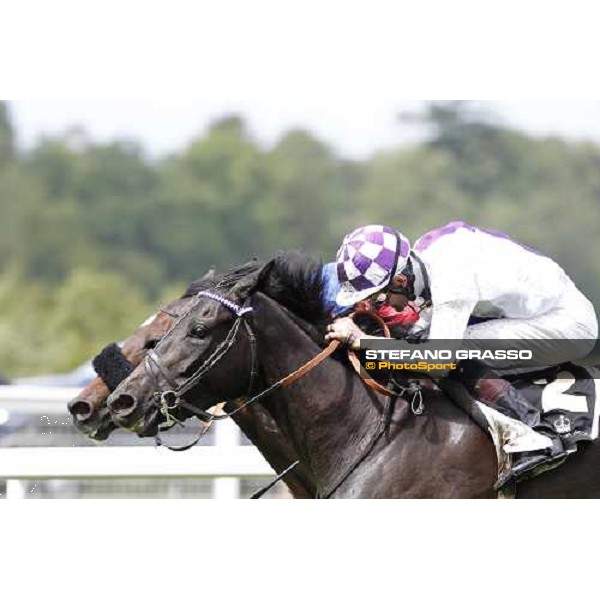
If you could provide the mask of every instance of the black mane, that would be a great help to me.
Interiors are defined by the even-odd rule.
[[[218,278],[215,268],[212,268],[199,279],[191,282],[186,290],[182,295],[180,299],[188,298],[196,295],[200,292],[213,288]]]
[[[266,264],[255,259],[243,265],[237,266],[224,273],[217,273],[214,267],[199,279],[191,282],[186,290],[180,298],[188,298],[197,295],[199,292],[214,289],[219,289],[228,292],[245,277],[256,273]]]
[[[283,306],[296,316],[321,330],[329,320],[329,316],[324,306],[323,296],[324,292],[321,280],[322,262],[297,251],[288,251],[279,254],[267,262],[253,260],[240,266],[235,267],[223,274],[217,276],[214,271],[200,279],[191,283],[182,298],[193,296],[199,292],[210,289],[218,290],[226,294],[238,287],[246,280],[257,280],[251,291],[260,291]]]
[[[216,282],[205,279],[200,279],[191,283],[186,290],[180,297],[182,299],[188,298],[196,295],[200,292],[213,288]]]
[[[322,270],[322,265],[321,261],[296,251],[280,253],[270,263],[270,269],[267,276],[259,287],[260,290],[299,317],[319,329],[323,329],[329,320],[329,316],[324,306],[324,291],[321,278]]]

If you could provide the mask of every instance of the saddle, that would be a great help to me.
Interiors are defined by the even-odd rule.
[[[567,455],[576,452],[579,444],[597,439],[600,408],[597,380],[600,376],[600,370],[595,367],[585,367],[579,364],[566,363],[545,369],[521,373],[508,373],[504,375],[540,415],[543,420],[551,424],[553,429],[559,436]],[[475,421],[491,438],[496,449],[498,462],[498,481],[502,481],[510,468],[512,458],[516,453],[540,450],[550,446],[550,439],[518,421],[502,414],[472,397],[463,383],[455,379],[444,379],[437,382],[440,388]],[[564,463],[564,459],[547,463],[532,472],[530,478],[556,468]]]

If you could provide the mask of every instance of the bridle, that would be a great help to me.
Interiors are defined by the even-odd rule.
[[[180,407],[188,411],[207,424],[196,440],[186,446],[169,448],[177,451],[186,450],[195,445],[206,432],[213,421],[229,418],[255,402],[261,401],[276,391],[291,384],[316,367],[341,346],[340,341],[333,341],[322,351],[295,371],[289,374],[255,395],[251,396],[258,373],[256,338],[248,319],[253,310],[248,297],[242,306],[210,290],[197,293],[197,297],[205,297],[217,302],[231,311],[236,318],[224,340],[220,342],[210,355],[181,385],[177,386],[164,367],[154,349],[146,354],[145,367],[159,388],[159,373],[172,389],[155,392],[153,396],[160,412],[165,416],[168,426],[180,422],[171,412]],[[251,369],[248,388],[244,402],[232,411],[222,415],[216,414],[200,409],[186,401],[183,397],[192,388],[214,367],[224,358],[234,345],[238,334],[243,325],[250,341],[251,355]],[[386,402],[377,428],[366,445],[362,454],[323,493],[319,493],[317,497],[326,498],[333,494],[367,456],[382,436],[390,422],[396,398],[403,396],[403,391],[394,393],[388,390],[373,380],[369,381],[363,377],[366,384],[386,396]],[[258,498],[300,463],[296,461],[276,477],[274,481],[254,494],[251,498]],[[358,373],[362,377],[358,365],[352,361]],[[165,444],[157,437],[159,445]]]
[[[213,421],[225,419],[244,408],[246,403],[231,413],[221,415],[200,409],[184,399],[184,395],[191,389],[216,365],[222,360],[233,346],[242,324],[246,330],[251,348],[251,370],[246,398],[251,395],[258,372],[258,365],[256,347],[256,338],[246,317],[253,309],[249,305],[249,299],[245,303],[243,307],[224,297],[211,291],[198,292],[197,297],[207,297],[217,301],[234,313],[236,319],[225,338],[189,378],[180,387],[176,384],[162,364],[160,358],[154,349],[149,350],[146,356],[145,369],[155,382],[155,388],[160,388],[158,374],[168,383],[171,389],[154,392],[153,398],[156,405],[165,418],[165,422],[161,430],[166,430],[176,424],[183,424],[172,412],[179,408],[185,409],[205,423],[205,427],[191,443],[178,447],[171,446],[163,442],[158,433],[155,438],[158,445],[162,445],[174,451],[182,451],[191,448],[206,434]]]
[[[155,392],[154,399],[166,420],[166,429],[180,422],[171,412],[178,408],[183,408],[197,417],[206,424],[204,428],[191,443],[177,447],[164,444],[158,432],[155,437],[157,445],[162,445],[174,451],[184,451],[195,445],[207,433],[212,422],[228,418],[243,410],[252,403],[262,400],[277,390],[292,383],[322,362],[340,346],[340,342],[334,341],[324,350],[297,370],[276,382],[255,396],[251,396],[258,373],[258,366],[256,346],[256,337],[247,318],[253,309],[249,304],[249,297],[242,306],[214,292],[202,291],[196,296],[210,298],[229,309],[237,317],[226,337],[211,354],[181,386],[177,386],[162,365],[159,357],[153,348],[147,353],[146,370],[153,378],[157,388],[159,383],[156,370],[173,389]],[[182,396],[188,391],[227,354],[234,344],[242,324],[246,330],[251,348],[251,372],[245,401],[233,411],[221,415],[200,409],[186,401]],[[301,463],[298,459],[279,474],[268,484],[253,494],[250,499],[258,499]]]
[[[205,427],[190,443],[177,447],[166,444],[160,437],[160,431],[155,437],[156,443],[175,451],[183,451],[195,446],[207,432],[214,421],[226,419],[245,409],[249,405],[262,400],[279,389],[289,385],[310,371],[332,354],[341,345],[338,341],[331,342],[327,348],[296,370],[254,396],[251,395],[258,375],[258,365],[256,345],[256,337],[248,320],[252,310],[249,297],[242,306],[212,291],[201,291],[196,296],[212,299],[229,309],[237,317],[225,338],[189,378],[185,380],[181,386],[177,386],[164,367],[154,349],[150,350],[146,356],[145,368],[154,380],[156,389],[160,387],[158,375],[159,373],[172,389],[154,392],[153,397],[159,411],[165,418],[164,430],[182,422],[173,415],[173,411],[179,408],[186,410],[205,423]],[[222,360],[233,346],[242,325],[247,332],[251,350],[251,370],[247,392],[242,403],[233,410],[224,414],[218,414],[201,409],[185,400],[183,396],[191,389],[214,367]],[[299,464],[298,460],[277,476],[275,480],[254,494],[251,498],[259,498],[278,481]]]

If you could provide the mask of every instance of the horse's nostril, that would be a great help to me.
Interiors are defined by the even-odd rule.
[[[71,415],[79,422],[84,422],[90,419],[94,413],[95,408],[93,403],[88,400],[76,399],[68,403],[68,409]]]
[[[112,412],[117,413],[122,415],[126,413],[129,414],[136,408],[137,402],[135,398],[127,394],[121,394],[116,398],[109,403],[109,407]]]

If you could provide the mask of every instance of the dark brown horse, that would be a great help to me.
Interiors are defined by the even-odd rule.
[[[195,294],[210,285],[211,278],[208,273],[201,279],[191,284],[182,297],[168,304],[153,317],[147,321],[125,340],[121,349],[123,355],[134,367],[140,363],[149,349],[153,348],[170,329],[178,316],[186,313],[195,301]],[[280,472],[297,460],[294,450],[278,428],[272,417],[263,406],[256,404],[235,413],[232,418],[244,433],[260,451],[275,471]],[[106,405],[106,400],[111,392],[101,377],[97,377],[84,388],[76,398],[69,403],[68,408],[77,429],[88,437],[95,440],[104,440],[117,428]],[[301,465],[285,476],[284,480],[295,498],[314,498],[315,488],[308,472]],[[231,412],[240,406],[238,401],[232,401],[225,405],[225,412]]]
[[[288,388],[277,388],[277,382],[321,351],[325,321],[317,263],[285,255],[242,277],[229,277],[221,281],[209,296],[200,296],[192,310],[172,330],[108,399],[108,406],[117,425],[135,430],[145,430],[158,422],[159,402],[166,402],[176,410],[181,399],[205,410],[223,397],[236,398],[246,393],[253,378],[254,359],[258,359],[258,388],[263,390],[261,399],[316,482],[321,497],[420,498],[460,498],[493,497],[497,469],[495,451],[489,438],[468,416],[438,390],[424,390],[426,413],[416,417],[405,402],[398,399],[388,423],[384,418],[385,400],[367,388],[340,356],[328,360]],[[564,467],[519,485],[519,497],[600,497],[600,477],[595,473],[600,461],[599,445],[595,442],[572,456]]]

